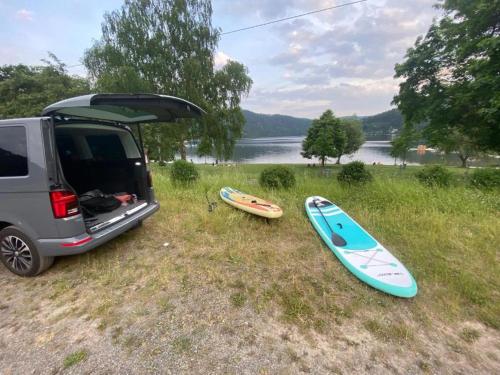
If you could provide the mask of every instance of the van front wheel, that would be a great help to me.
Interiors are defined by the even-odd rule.
[[[36,276],[50,267],[53,263],[55,257],[49,257],[41,256],[32,240],[17,228],[12,226],[0,230],[0,259],[5,266],[12,272],[21,276]]]

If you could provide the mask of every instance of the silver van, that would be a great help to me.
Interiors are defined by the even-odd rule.
[[[160,208],[155,198],[142,144],[140,125],[136,128],[137,140],[130,127],[142,123],[171,122],[181,118],[195,118],[203,115],[203,110],[188,101],[171,96],[147,94],[96,94],[77,97],[61,101],[45,108],[40,118],[26,118],[0,121],[0,259],[9,270],[21,276],[35,276],[51,266],[55,257],[86,252],[136,226]]]

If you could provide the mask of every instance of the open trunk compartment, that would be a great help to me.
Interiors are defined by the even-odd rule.
[[[42,116],[51,116],[54,134],[50,138],[55,138],[57,150],[59,156],[55,175],[50,181],[54,182],[50,190],[67,189],[80,196],[79,203],[82,208],[82,195],[95,189],[107,195],[125,194],[134,196],[131,203],[121,205],[110,212],[92,213],[83,212],[88,232],[95,231],[117,222],[155,202],[154,194],[142,152],[131,132],[125,125],[137,124],[140,136],[140,123],[158,124],[175,121],[179,119],[193,119],[201,117],[205,112],[200,107],[183,99],[171,96],[155,94],[90,94],[63,100],[48,106],[42,112]]]
[[[69,123],[57,123],[54,129],[61,170],[65,181],[79,197],[80,204],[88,232],[93,232],[108,226],[130,215],[147,206],[150,200],[146,166],[140,150],[131,131],[125,127],[101,123],[86,123],[81,122]],[[84,197],[90,193],[102,195],[102,201],[111,200],[116,202],[105,210],[86,207]],[[120,204],[113,196],[129,196],[126,202]]]

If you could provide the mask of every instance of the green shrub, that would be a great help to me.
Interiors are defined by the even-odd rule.
[[[365,164],[360,161],[353,161],[353,162],[343,165],[340,172],[337,176],[338,181],[342,183],[353,184],[359,184],[368,182],[372,180],[373,178],[370,172],[365,168]]]
[[[480,169],[475,169],[470,178],[470,182],[472,186],[479,188],[500,188],[500,170],[491,168],[482,168]]]
[[[421,183],[428,186],[436,186],[445,187],[450,185],[452,178],[452,174],[449,170],[442,166],[438,165],[430,165],[425,167],[416,173],[416,176]]]
[[[261,186],[266,188],[277,189],[283,188],[287,189],[293,187],[296,182],[295,176],[293,172],[290,168],[282,166],[277,166],[264,169],[261,173],[259,181]]]
[[[171,180],[175,183],[187,184],[195,182],[199,178],[199,174],[194,164],[188,162],[184,160],[177,160],[172,164],[170,172]]]

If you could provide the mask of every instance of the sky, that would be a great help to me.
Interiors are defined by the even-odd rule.
[[[440,11],[433,6],[437,0],[368,0],[362,3],[335,9],[263,27],[222,36],[215,57],[216,65],[220,66],[230,59],[245,64],[254,83],[250,93],[242,102],[242,107],[257,112],[315,118],[327,109],[331,109],[338,115],[371,115],[390,109],[392,99],[398,90],[398,81],[393,78],[395,64],[403,60],[406,50],[412,46],[419,35],[425,34],[435,17],[439,17]],[[70,73],[85,76],[85,68],[79,65],[84,52],[100,37],[103,14],[119,8],[124,0],[0,0],[0,64],[40,64],[50,50],[69,66]],[[353,0],[213,0],[213,25],[220,28],[223,32],[346,3]]]

